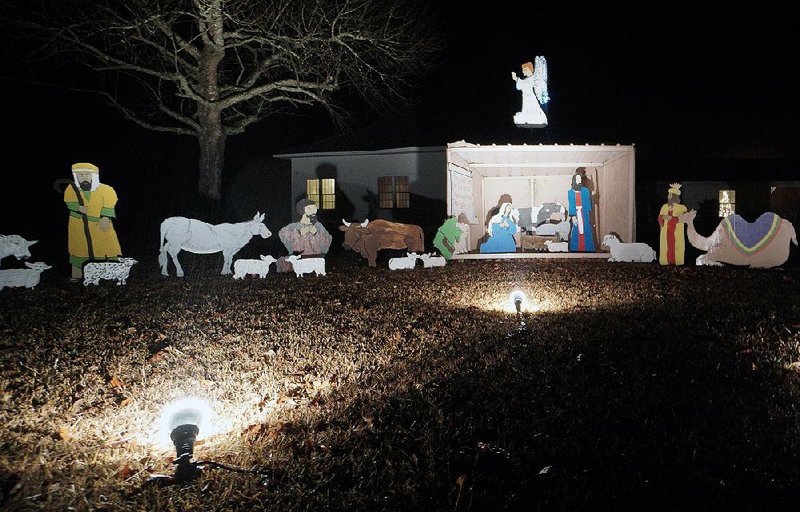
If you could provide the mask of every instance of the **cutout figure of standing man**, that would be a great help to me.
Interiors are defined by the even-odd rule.
[[[661,208],[658,219],[660,230],[659,264],[664,265],[684,265],[685,241],[685,224],[679,220],[680,216],[687,212],[687,207],[681,203],[680,194],[681,183],[671,183],[668,192],[668,201]]]
[[[523,78],[518,77],[516,73],[512,71],[511,75],[516,84],[516,89],[522,91],[522,110],[514,115],[514,123],[521,127],[543,127],[547,125],[547,118],[541,106],[549,101],[547,86],[547,64],[544,56],[538,56],[534,59],[536,64],[527,61],[521,65]]]
[[[590,191],[583,185],[582,174],[576,171],[572,177],[571,187],[568,192],[568,214],[572,223],[569,239],[569,252],[595,252],[595,248],[591,221],[592,201]]]
[[[118,198],[113,188],[108,185],[100,183],[98,166],[90,163],[76,163],[72,165],[73,181],[64,190],[64,201],[69,211],[68,228],[68,249],[71,268],[71,282],[79,281],[83,276],[82,267],[88,260],[117,260],[121,255],[121,250],[112,220],[116,217],[115,208]]]

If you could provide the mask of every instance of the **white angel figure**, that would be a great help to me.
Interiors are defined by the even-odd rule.
[[[516,73],[512,71],[512,78],[516,83],[516,89],[522,91],[522,110],[514,115],[514,123],[521,127],[543,127],[547,125],[547,118],[541,106],[549,101],[549,96],[547,88],[547,63],[545,57],[539,55],[534,59],[535,65],[531,62],[524,62],[521,67],[524,78],[519,78]]]

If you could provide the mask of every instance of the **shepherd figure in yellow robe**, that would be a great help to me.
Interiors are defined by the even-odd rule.
[[[94,260],[116,260],[122,255],[120,245],[111,219],[116,218],[115,207],[118,200],[116,193],[111,186],[99,182],[99,167],[90,163],[76,163],[72,165],[73,181],[64,191],[64,201],[69,211],[68,228],[68,243],[69,261],[72,269],[71,280],[76,282],[82,278],[84,262]]]

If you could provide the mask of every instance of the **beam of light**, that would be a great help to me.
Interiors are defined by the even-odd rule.
[[[483,291],[479,290],[472,294],[469,303],[482,309],[488,311],[497,311],[512,314],[517,314],[517,307],[516,303],[517,299],[521,299],[520,306],[521,313],[535,313],[545,309],[555,310],[560,309],[559,305],[555,301],[548,297],[538,297],[531,299],[522,289],[516,288],[509,294],[493,292],[488,290]]]

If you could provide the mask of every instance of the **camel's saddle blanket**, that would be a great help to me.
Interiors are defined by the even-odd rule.
[[[733,214],[725,218],[723,222],[726,232],[736,248],[741,252],[745,254],[751,254],[756,253],[768,246],[780,228],[781,218],[773,212],[766,212],[761,215],[753,223],[749,223],[737,214]]]

